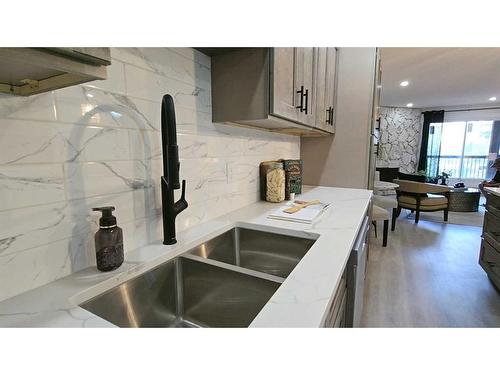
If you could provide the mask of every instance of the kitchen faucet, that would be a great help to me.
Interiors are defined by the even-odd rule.
[[[176,127],[175,110],[172,96],[168,94],[163,96],[161,114],[161,131],[162,143],[163,165],[163,175],[161,179],[162,206],[164,238],[163,244],[167,245],[176,244],[175,217],[189,206],[185,198],[185,193],[186,181],[182,179],[182,190],[181,197],[178,201],[174,203],[174,190],[180,189],[179,178],[179,171],[180,165],[179,161],[176,131]]]

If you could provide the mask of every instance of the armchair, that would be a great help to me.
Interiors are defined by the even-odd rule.
[[[427,212],[444,210],[444,222],[448,221],[448,212],[450,188],[448,186],[403,180],[394,180],[399,186],[396,190],[398,204],[397,211],[397,216],[399,216],[402,208],[410,209],[413,213],[415,210],[415,223],[418,223],[421,211]]]

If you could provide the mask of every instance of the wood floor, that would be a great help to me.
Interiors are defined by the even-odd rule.
[[[365,297],[362,323],[363,327],[500,327],[500,294],[491,284],[478,262],[481,228],[477,227],[421,221],[416,226],[412,221],[398,219],[395,232],[389,232],[388,246],[383,249],[381,235],[376,239],[371,237],[369,258],[365,288]]]

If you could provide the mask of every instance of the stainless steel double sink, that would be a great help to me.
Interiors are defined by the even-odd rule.
[[[188,251],[182,255],[166,262],[157,267],[81,304],[81,307],[120,327],[248,327],[260,311],[314,243],[316,239],[306,238],[236,227]]]

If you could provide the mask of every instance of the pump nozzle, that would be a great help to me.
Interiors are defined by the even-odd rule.
[[[117,222],[116,217],[112,215],[112,211],[114,211],[116,207],[110,206],[103,206],[105,207],[100,207],[92,208],[93,211],[99,211],[102,213],[102,217],[99,219],[99,223],[100,227],[105,227],[116,226]]]

